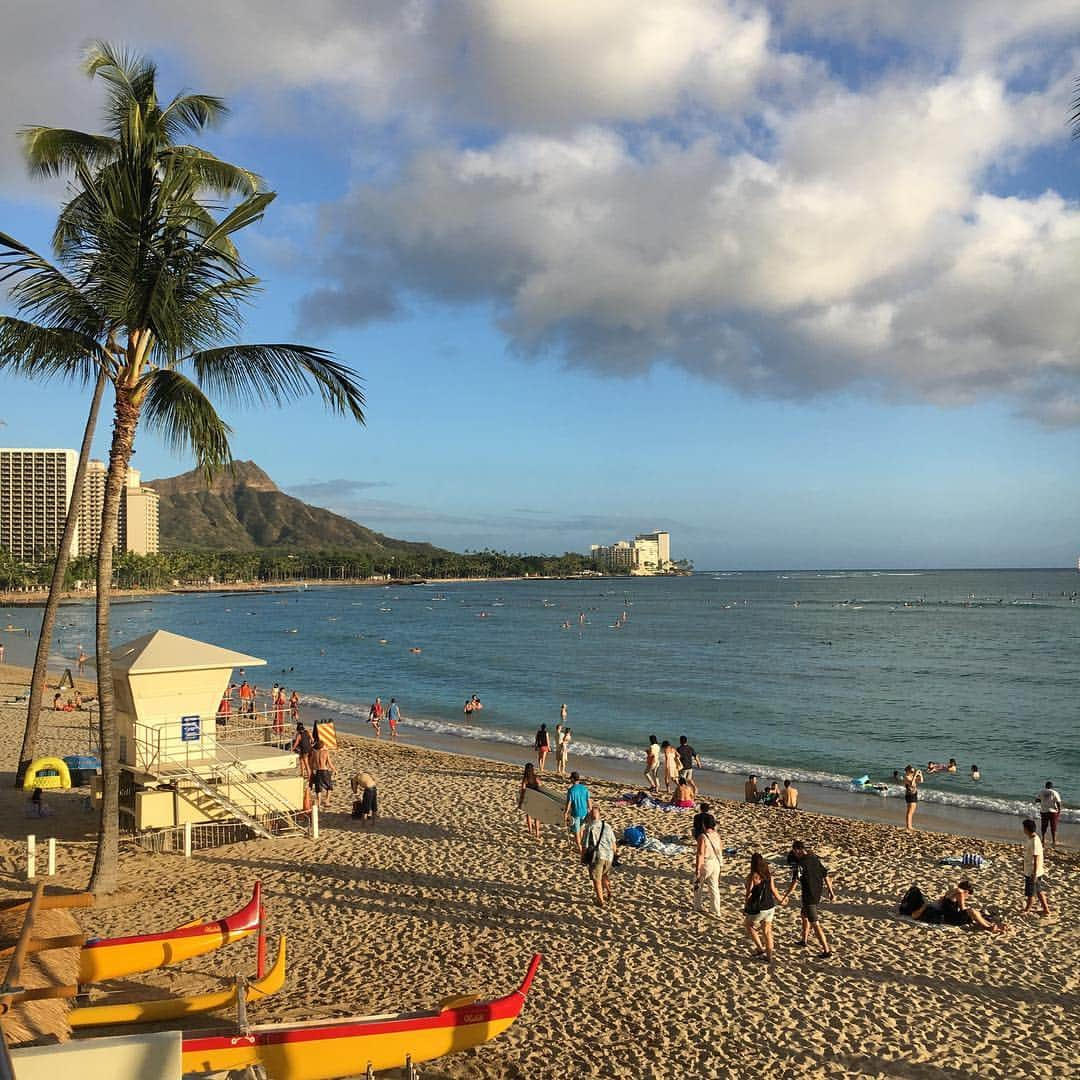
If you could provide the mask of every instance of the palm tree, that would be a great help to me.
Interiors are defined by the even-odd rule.
[[[175,447],[192,452],[207,477],[230,462],[229,433],[204,390],[239,404],[279,404],[314,390],[329,409],[363,423],[363,396],[356,374],[323,350],[295,344],[238,345],[232,341],[241,324],[241,305],[251,300],[259,284],[238,258],[231,237],[260,219],[275,195],[258,189],[258,179],[193,147],[174,144],[180,131],[198,131],[224,114],[224,104],[204,95],[184,95],[161,109],[156,96],[156,71],[150,62],[99,43],[88,54],[87,71],[108,83],[106,136],[34,127],[25,133],[29,153],[43,172],[72,174],[78,191],[61,211],[53,239],[59,268],[9,236],[0,233],[0,280],[12,280],[11,295],[23,319],[5,321],[7,351],[0,364],[40,373],[66,374],[71,353],[49,345],[49,335],[76,335],[104,343],[94,358],[114,391],[114,415],[98,554],[96,651],[104,796],[99,842],[89,888],[106,893],[116,888],[118,852],[118,770],[109,632],[109,601],[120,498],[140,419],[145,419]],[[239,198],[231,209],[206,202],[211,195]]]

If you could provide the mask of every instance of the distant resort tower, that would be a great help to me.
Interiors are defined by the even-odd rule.
[[[670,554],[670,534],[665,531],[637,534],[633,541],[620,540],[610,545],[591,544],[590,553],[592,558],[614,570],[627,571],[635,575],[651,575],[671,573],[674,569]]]

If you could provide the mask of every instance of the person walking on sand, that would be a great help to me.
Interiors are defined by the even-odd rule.
[[[559,740],[557,744],[557,770],[560,777],[565,776],[568,764],[569,749],[572,741],[572,730],[566,727],[562,732]]]
[[[659,775],[661,751],[657,736],[654,734],[649,736],[649,742],[646,752],[646,760],[644,774],[649,784],[649,790],[654,793],[659,791]]]
[[[517,809],[522,810],[527,790],[541,790],[535,768],[531,762],[525,764],[517,802]],[[538,841],[542,840],[541,831],[541,822],[531,817],[526,813],[525,820],[527,832]]]
[[[905,767],[903,778],[904,792],[906,806],[905,829],[910,832],[913,828],[913,820],[918,801],[918,787],[924,780],[923,773],[910,764]]]
[[[1025,819],[1022,824],[1025,837],[1023,847],[1025,905],[1020,913],[1027,915],[1032,911],[1037,896],[1039,902],[1042,916],[1050,916],[1044,880],[1045,864],[1043,844],[1036,830],[1036,822],[1032,819]]]
[[[669,793],[672,784],[678,784],[679,762],[675,748],[666,740],[661,743],[661,752],[663,764],[664,792]]]
[[[792,810],[797,809],[799,793],[798,790],[789,779],[785,779],[781,796],[780,803],[781,807]]]
[[[570,777],[572,783],[567,791],[564,809],[564,821],[575,841],[576,847],[580,855],[582,849],[582,833],[586,818],[592,806],[590,794],[585,784],[581,782],[579,772],[573,771]]]
[[[546,727],[546,723],[542,723],[536,733],[534,741],[534,747],[537,757],[537,767],[539,772],[544,772],[546,759],[551,750],[550,739],[550,735]]]
[[[780,904],[785,905],[798,883],[801,887],[801,944],[804,948],[808,944],[811,927],[821,947],[821,956],[826,959],[832,955],[826,936],[821,926],[818,908],[821,902],[823,891],[827,890],[830,901],[835,901],[835,894],[828,870],[814,853],[807,850],[803,842],[796,839],[787,858],[792,867],[792,881]]]
[[[312,769],[311,785],[315,791],[317,804],[320,810],[325,809],[328,804],[333,785],[332,775],[336,770],[331,758],[329,749],[317,739],[313,744],[313,749],[311,761]]]
[[[693,770],[695,766],[701,767],[700,759],[688,741],[687,736],[681,735],[679,741],[679,745],[676,750],[679,761],[678,781],[690,786],[696,794],[696,786],[693,781]]]
[[[396,739],[398,722],[400,715],[400,710],[395,698],[392,696],[386,713],[391,737]]]
[[[368,722],[374,730],[376,739],[380,737],[380,728],[383,710],[381,699],[378,695],[369,708]]]
[[[770,866],[760,852],[751,855],[750,871],[745,881],[744,903],[745,929],[755,945],[757,957],[763,957],[771,966],[774,958],[773,920],[777,906],[782,903]]]
[[[694,884],[694,910],[701,910],[703,905],[710,914],[719,918],[720,912],[720,902],[719,879],[723,867],[722,844],[716,832],[716,819],[709,813],[704,810],[697,821],[700,831],[697,837]]]
[[[1047,829],[1051,830],[1051,846],[1056,846],[1056,839],[1062,806],[1061,795],[1054,789],[1052,780],[1047,780],[1044,787],[1038,794],[1034,800],[1040,807],[1041,840],[1045,845]]]
[[[610,873],[614,861],[616,842],[615,834],[611,825],[601,819],[598,809],[594,807],[589,810],[583,838],[583,860],[587,859],[586,863],[593,884],[596,905],[601,908],[610,903],[612,896]]]

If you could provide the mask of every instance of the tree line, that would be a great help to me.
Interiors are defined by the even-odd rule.
[[[436,580],[462,578],[536,577],[562,577],[611,571],[584,555],[569,552],[559,555],[513,553],[487,550],[462,553],[448,552],[386,553],[330,551],[295,553],[255,552],[196,552],[182,551],[142,555],[127,553],[113,557],[113,587],[117,589],[161,589],[298,582],[330,581],[353,582],[384,578]],[[0,588],[10,591],[39,589],[50,584],[55,563],[51,560],[35,565],[20,563],[0,547]],[[67,560],[62,589],[67,592],[92,586],[96,578],[96,558],[81,556]]]

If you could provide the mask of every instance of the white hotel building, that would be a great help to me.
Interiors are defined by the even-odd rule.
[[[594,559],[616,570],[627,570],[634,575],[647,575],[665,573],[671,569],[670,544],[670,534],[664,530],[650,533],[638,534],[633,541],[618,541],[611,545],[591,545],[590,555]]]

